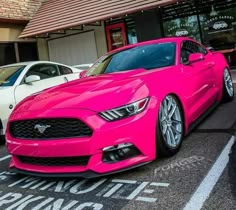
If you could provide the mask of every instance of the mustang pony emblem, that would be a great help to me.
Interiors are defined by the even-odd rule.
[[[51,125],[44,125],[36,124],[34,127],[35,130],[39,130],[37,131],[42,134],[46,131],[46,129],[51,127]]]

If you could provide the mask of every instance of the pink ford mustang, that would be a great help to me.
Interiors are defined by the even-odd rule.
[[[196,124],[201,119],[221,101],[229,101],[233,99],[234,93],[233,85],[229,68],[222,54],[209,52],[205,47],[188,38],[166,38],[128,46],[114,51],[100,58],[86,73],[82,79],[59,86],[29,97],[17,106],[9,119],[7,131],[7,146],[12,158],[10,164],[10,168],[19,173],[46,176],[70,176],[93,177],[121,171],[147,163],[160,156],[170,156],[178,152],[181,146],[183,138]]]

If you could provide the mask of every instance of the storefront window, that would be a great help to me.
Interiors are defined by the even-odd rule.
[[[31,61],[38,60],[37,44],[34,42],[21,42],[17,43],[14,42],[10,43],[0,43],[0,66],[1,66],[14,63],[19,62]]]
[[[236,66],[236,1],[212,0],[211,2],[200,0],[187,0],[169,6],[165,6],[162,10],[162,14],[164,33],[165,36],[187,36],[192,38],[200,42],[216,51],[223,53],[231,66]]]
[[[15,52],[14,43],[0,43],[0,66],[8,64],[15,63],[16,61],[16,57]]]
[[[215,50],[223,53],[228,62],[231,66],[236,66],[236,8],[232,8],[225,10],[217,10],[213,5],[210,13],[202,15],[200,15],[201,24],[203,39],[203,43],[208,46],[212,47]]]
[[[133,28],[128,28],[127,35],[128,33],[128,44],[134,44],[138,42],[137,38],[137,34],[135,29]]]
[[[198,24],[197,20],[197,16],[194,15],[194,16],[185,17],[172,20],[165,21],[163,27],[164,25],[164,32],[165,36],[169,37],[170,36],[178,36],[176,37],[183,36],[187,36],[199,41],[201,41],[200,36]]]
[[[228,10],[222,10],[218,11],[212,6],[211,12],[208,14],[200,15],[201,23],[201,27],[203,30],[203,41],[205,45],[208,45],[216,49],[235,48],[236,38],[236,8],[226,9]]]
[[[18,43],[18,47],[20,62],[31,61],[33,61],[38,60],[38,56],[37,45],[36,43],[32,43],[20,42],[22,43]]]

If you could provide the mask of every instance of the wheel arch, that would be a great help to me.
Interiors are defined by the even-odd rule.
[[[179,150],[182,144],[182,139],[180,144],[178,148],[175,149],[175,151],[171,151],[169,147],[168,149],[162,142],[163,142],[163,136],[162,138],[160,132],[158,132],[158,129],[160,129],[159,116],[160,110],[160,106],[159,106],[157,118],[158,119],[157,122],[156,143],[156,157],[160,156],[161,157],[168,157],[173,155],[177,153]],[[162,99],[161,101],[160,99],[160,105],[164,99],[168,96],[170,96],[174,97],[176,101],[180,107],[180,112],[183,122],[183,129],[182,138],[184,138],[186,131],[186,122],[185,109],[181,99],[181,97],[179,97],[179,95],[173,92],[169,92],[169,93],[165,95]]]
[[[213,53],[214,59],[216,63],[215,64],[216,67],[213,69],[215,77],[216,77],[215,82],[215,84],[219,89],[218,101],[221,101],[223,97],[223,82],[224,70],[227,69],[229,70],[230,74],[231,74],[229,65],[228,64],[223,54],[219,53]]]

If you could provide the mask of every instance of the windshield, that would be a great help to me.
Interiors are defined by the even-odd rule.
[[[148,45],[138,46],[121,51],[106,55],[100,58],[86,74],[86,76],[98,75],[98,74],[118,72],[143,68],[148,70],[158,68],[170,66],[175,65],[175,61],[176,47],[175,43],[159,43],[153,44]]]
[[[19,65],[21,66],[14,66],[4,67],[0,68],[0,87],[11,86],[13,86],[15,83],[17,79],[25,67],[26,66]]]

